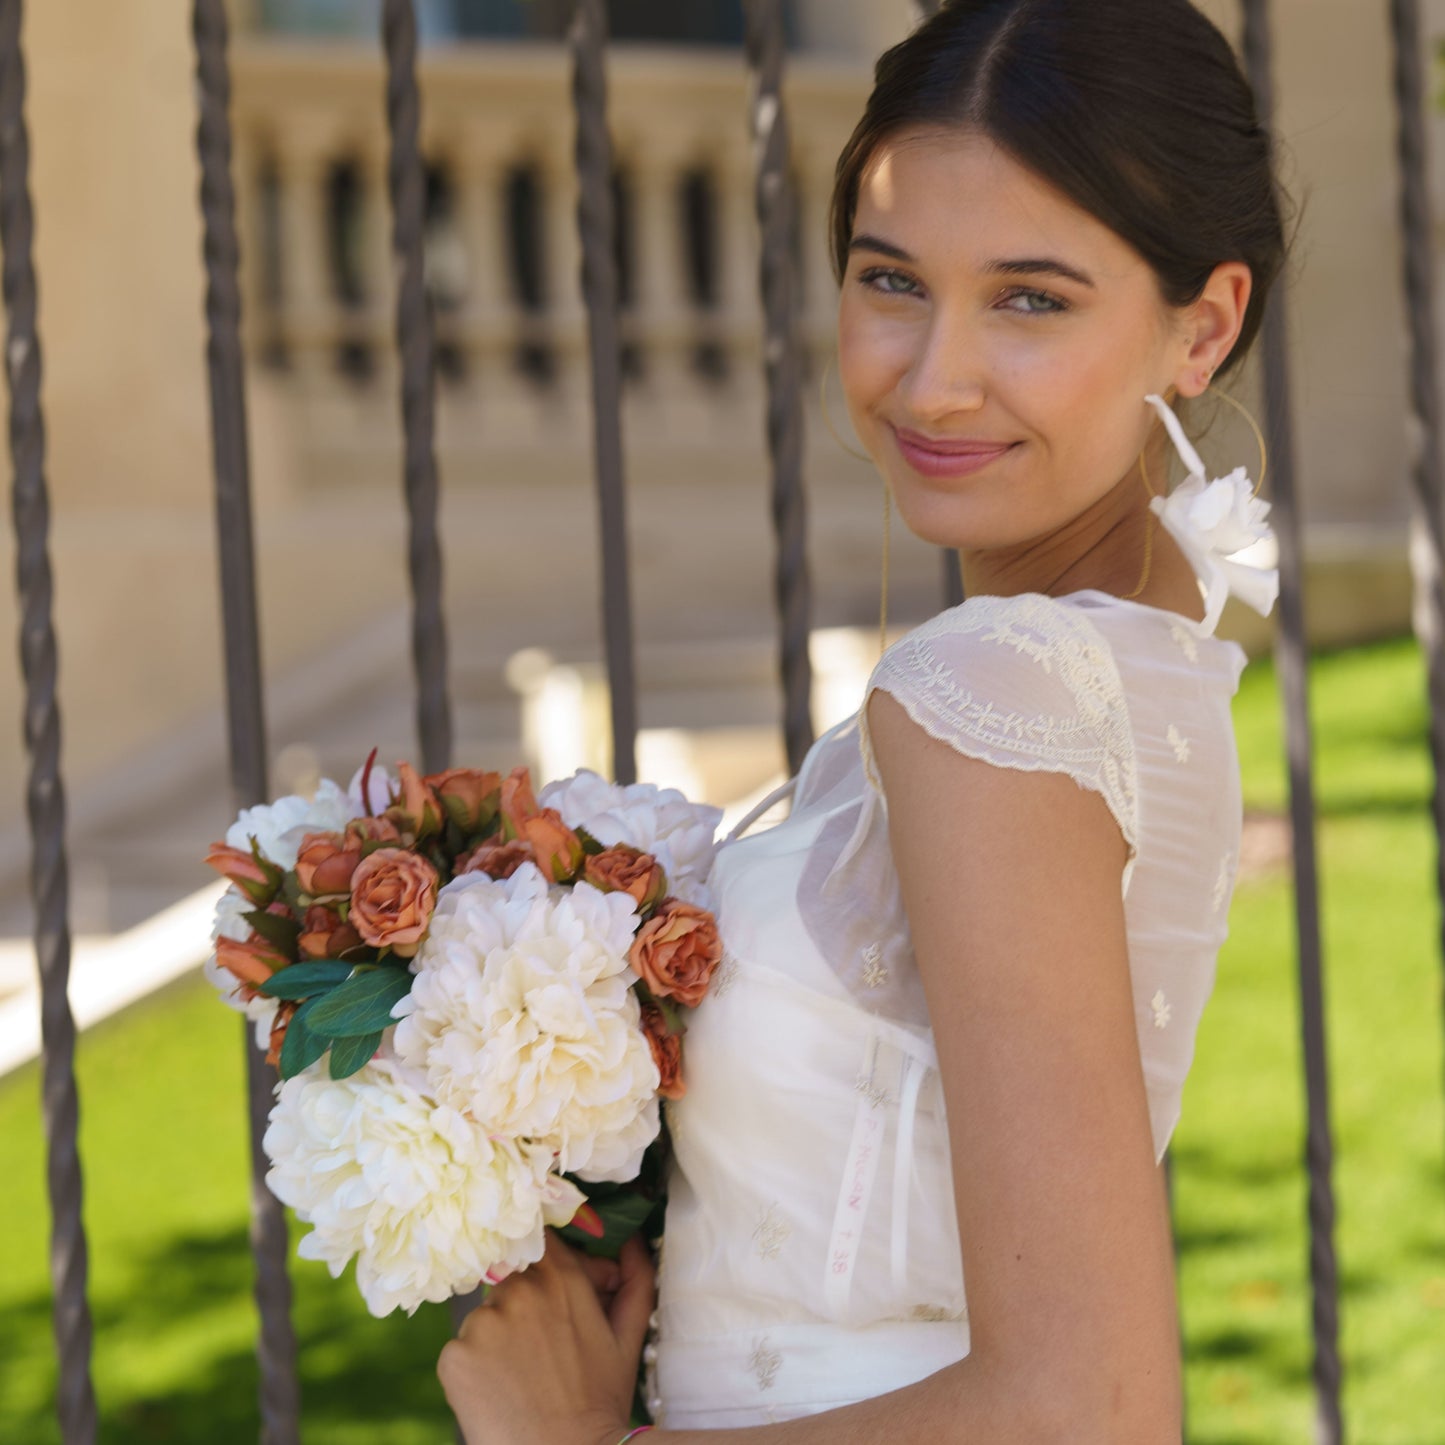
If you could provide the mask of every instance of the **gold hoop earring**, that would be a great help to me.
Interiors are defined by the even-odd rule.
[[[881,584],[879,633],[880,657],[886,649],[887,617],[889,588],[891,522],[891,492],[885,480],[882,488],[883,494],[883,522]]]
[[[841,449],[850,455],[860,460],[871,463],[874,459],[866,453],[858,451],[847,444],[833,425],[826,398],[826,383],[833,364],[833,355],[830,353],[820,378],[820,409],[825,426]]]

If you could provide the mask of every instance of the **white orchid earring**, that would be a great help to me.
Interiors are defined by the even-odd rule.
[[[1275,535],[1266,520],[1271,505],[1255,496],[1256,489],[1243,466],[1225,476],[1207,481],[1204,464],[1186,436],[1179,419],[1161,395],[1149,394],[1143,399],[1159,413],[1188,475],[1169,495],[1153,497],[1149,505],[1185,553],[1198,578],[1205,605],[1204,628],[1213,631],[1229,594],[1235,595],[1263,617],[1268,615],[1278,595],[1278,551]]]

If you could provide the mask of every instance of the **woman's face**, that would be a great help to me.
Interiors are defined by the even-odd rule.
[[[1186,382],[1200,368],[1181,314],[1164,304],[1151,268],[1125,241],[983,136],[964,130],[906,132],[878,146],[861,178],[852,244],[840,300],[838,369],[856,433],[882,470],[908,528],[928,542],[970,550],[1006,548],[1047,536],[1107,499],[1132,478],[1139,507],[1148,499],[1137,475],[1137,456],[1157,418],[1143,396]]]

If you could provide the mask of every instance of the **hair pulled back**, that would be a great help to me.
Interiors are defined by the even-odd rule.
[[[1271,140],[1257,117],[1253,93],[1226,38],[1189,0],[948,0],[938,12],[879,58],[868,106],[837,162],[830,214],[830,241],[835,278],[843,281],[862,174],[879,143],[906,129],[924,126],[967,127],[985,135],[1132,245],[1156,273],[1164,302],[1175,308],[1198,300],[1216,265],[1235,259],[1249,264],[1253,286],[1241,332],[1218,374],[1229,373],[1244,359],[1260,328],[1267,296],[1285,261],[1284,197],[1274,174]]]

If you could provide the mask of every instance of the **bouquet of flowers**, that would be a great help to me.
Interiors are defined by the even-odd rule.
[[[542,1257],[545,1226],[569,1227],[569,1237],[611,1253],[656,1210],[661,1144],[660,1097],[681,1097],[683,1011],[702,1001],[722,951],[706,888],[721,812],[650,785],[617,786],[586,770],[535,793],[526,768],[501,775],[460,768],[425,777],[403,762],[394,779],[375,766],[375,752],[345,790],[325,779],[310,800],[295,796],[244,811],[206,860],[231,883],[216,908],[216,951],[206,970],[228,1003],[248,1014],[281,1077],[264,1140],[270,1190],[312,1227],[297,1249],[338,1276],[353,1257],[366,1307],[377,1316],[494,1283]]]

